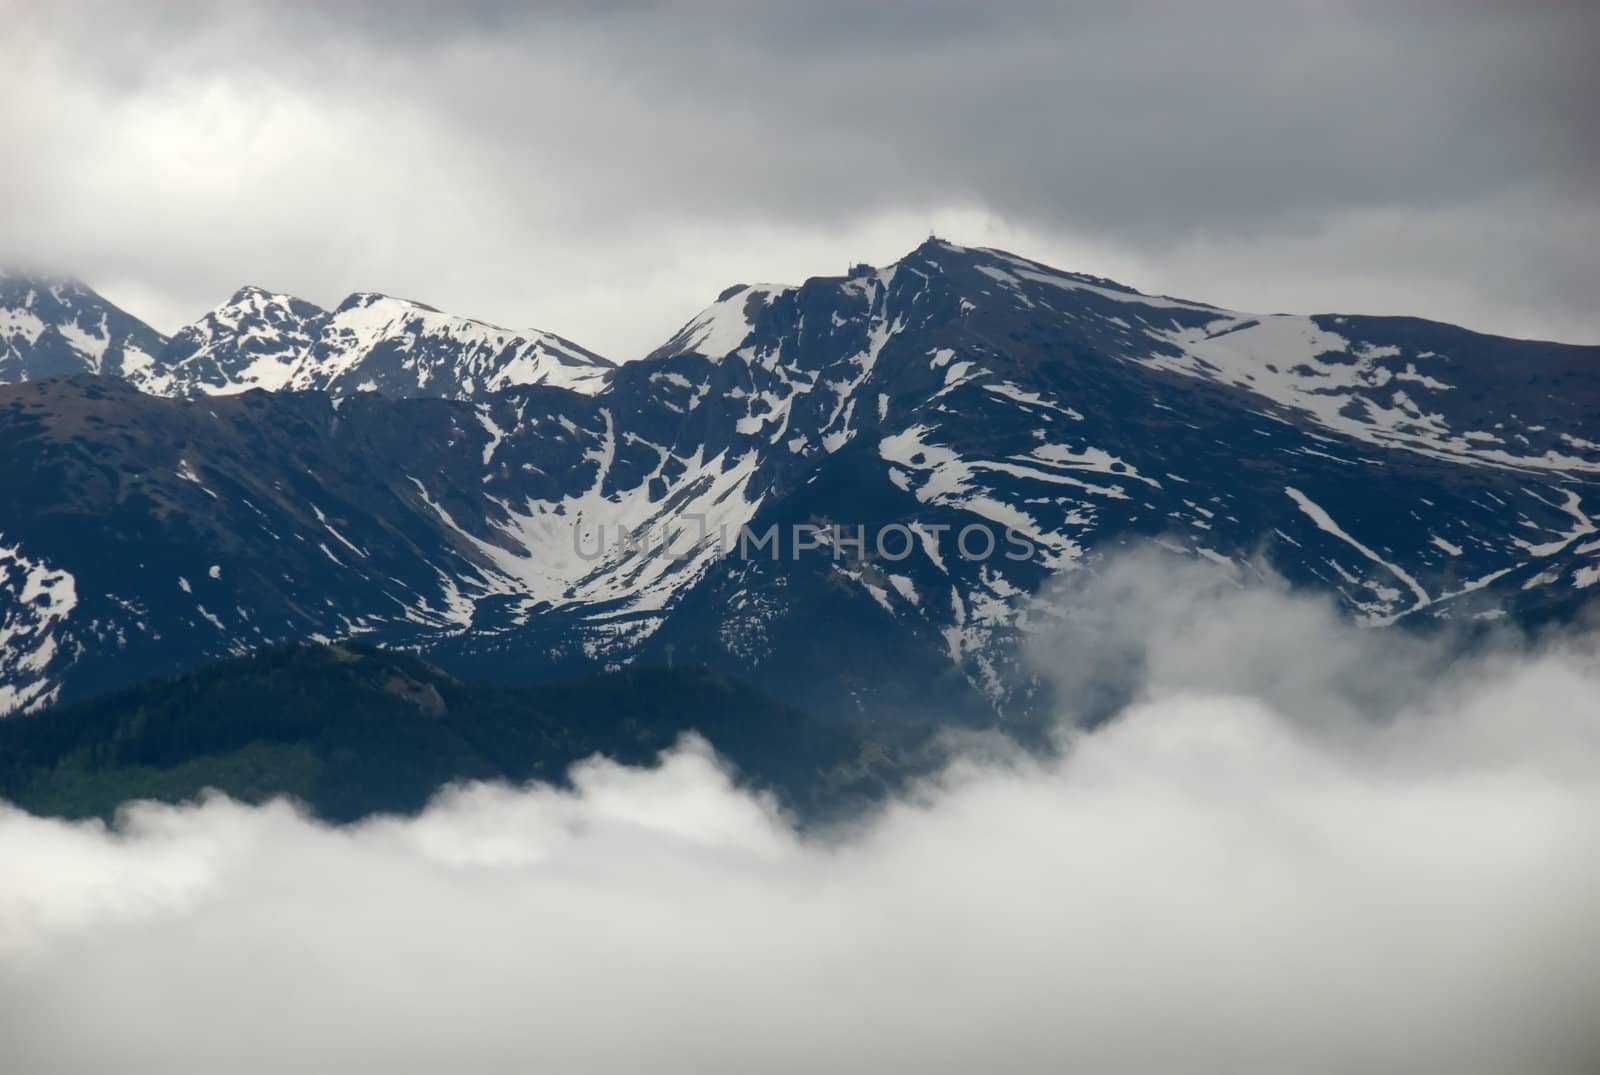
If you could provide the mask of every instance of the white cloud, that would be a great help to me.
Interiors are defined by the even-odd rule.
[[[977,751],[874,816],[829,832],[799,832],[768,802],[736,788],[703,745],[690,741],[650,770],[587,762],[570,790],[473,786],[446,793],[422,817],[333,830],[277,806],[133,807],[115,831],[0,812],[0,1035],[10,1067],[39,1075],[55,1071],[949,1071],[1475,1073],[1591,1071],[1600,1053],[1594,961],[1600,950],[1600,669],[1591,637],[1493,649],[1449,662],[1428,642],[1398,646],[1340,623],[1317,602],[1136,557],[1075,588],[1059,632],[1042,642],[1068,691],[1114,683],[1124,706],[1094,732],[1070,733],[1060,758],[1036,761]],[[1085,626],[1113,640],[1084,651]]]

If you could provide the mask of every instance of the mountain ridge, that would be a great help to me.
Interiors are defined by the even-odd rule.
[[[60,283],[87,312],[64,311],[53,315],[73,326],[86,317],[117,318],[122,336],[136,339],[135,359],[124,367],[118,350],[112,362],[103,361],[100,352],[121,347],[120,341],[98,340],[66,350],[58,340],[63,329],[29,314],[26,296],[40,293],[42,279],[15,273],[0,279],[0,336],[9,350],[0,357],[0,384],[77,373],[121,374],[145,392],[165,396],[230,394],[255,388],[319,390],[338,395],[379,389],[393,395],[435,395],[448,398],[475,398],[515,384],[552,384],[583,392],[598,390],[614,363],[556,334],[533,329],[516,331],[443,311],[423,303],[372,292],[354,292],[331,309],[255,285],[242,285],[226,300],[167,338],[134,319],[76,281]]]
[[[979,722],[1026,707],[1034,689],[1024,649],[1037,595],[1055,573],[1088,569],[1126,545],[1151,541],[1246,572],[1265,548],[1292,584],[1327,592],[1350,615],[1374,625],[1419,625],[1505,615],[1530,623],[1577,614],[1599,582],[1600,348],[1506,340],[1412,319],[1248,314],[1133,290],[1008,254],[930,241],[893,265],[793,285],[731,288],[646,358],[607,369],[594,391],[519,384],[463,399],[296,390],[162,400],[88,376],[0,389],[0,446],[16,464],[0,481],[0,544],[33,565],[0,579],[0,676],[21,708],[271,641],[356,635],[416,649],[464,675],[528,682],[678,654],[815,712],[958,711]],[[829,539],[800,558],[730,555],[728,535],[820,525]],[[974,525],[1027,542],[1034,557],[969,559],[951,542]],[[899,528],[915,538],[903,559],[837,537]],[[71,578],[75,603],[40,601],[49,578]],[[623,533],[674,537],[684,555],[617,538]]]

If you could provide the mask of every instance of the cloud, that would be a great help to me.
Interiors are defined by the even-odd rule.
[[[1600,927],[1591,903],[1600,874],[1600,678],[1593,637],[1496,646],[1448,663],[1428,644],[1357,631],[1297,594],[1136,557],[1071,590],[1081,607],[1038,645],[1063,670],[1062,691],[1109,679],[1126,687],[1114,719],[1064,734],[1060,756],[1044,759],[977,750],[875,814],[827,831],[799,831],[767,800],[738,789],[704,744],[689,739],[648,770],[593,760],[575,770],[572,790],[473,785],[446,792],[420,817],[329,829],[282,805],[132,806],[114,830],[0,810],[0,1031],[9,1065],[29,1071],[644,1071],[1573,1072],[1595,1069]],[[1085,652],[1083,625],[1100,624],[1114,641]]]
[[[1334,598],[1318,592],[1297,593],[1263,560],[1223,568],[1149,546],[1117,553],[1090,570],[1059,575],[1036,603],[1044,624],[1029,642],[1028,658],[1053,686],[1068,719],[1089,726],[1137,702],[1191,694],[1258,699],[1288,719],[1325,728],[1359,727],[1368,720],[1387,720],[1444,689],[1467,650],[1457,634],[1427,636],[1350,629]],[[1503,633],[1480,645],[1476,665],[1506,659],[1520,650],[1516,636]]]
[[[113,5],[20,11],[1,60],[0,236],[13,250],[79,273],[170,331],[250,280],[329,304],[354,289],[384,289],[492,320],[551,328],[622,359],[644,354],[731,282],[797,279],[899,256],[934,228],[960,242],[996,245],[1147,288],[1252,309],[1426,314],[1493,331],[1594,342],[1600,333],[1589,296],[1600,207],[1590,176],[1600,164],[1594,13],[1582,5],[1383,8],[1346,2],[1306,9],[1240,1],[1225,9],[1171,5],[807,5],[802,9],[688,3],[581,5]]]

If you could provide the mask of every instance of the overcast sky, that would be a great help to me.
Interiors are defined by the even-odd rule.
[[[732,282],[790,282],[898,257],[933,231],[955,242],[995,246],[1139,287],[1254,311],[1414,313],[1508,334],[1600,344],[1600,108],[1600,21],[1592,4],[1409,6],[1401,16],[1378,4],[1087,5],[728,4],[409,7],[393,4],[161,6],[0,0],[0,256],[74,273],[167,332],[250,282],[331,304],[355,289],[386,291],[504,324],[551,329],[621,360],[644,354]]]

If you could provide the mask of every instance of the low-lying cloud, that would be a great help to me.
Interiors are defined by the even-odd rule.
[[[1058,624],[1039,645],[1067,704],[1060,756],[1043,759],[977,750],[870,817],[824,832],[798,830],[770,800],[742,789],[703,743],[689,738],[647,770],[594,760],[576,768],[572,789],[475,785],[448,790],[422,816],[330,829],[279,803],[255,809],[219,798],[186,807],[131,806],[115,828],[43,820],[0,806],[0,1067],[21,1072],[590,1071],[1535,1073],[1593,1071],[1600,1060],[1600,984],[1593,972],[1600,944],[1600,664],[1592,637],[1493,647],[1470,657],[1349,627],[1314,599],[1137,557],[1055,597]],[[1114,715],[1086,731],[1075,724],[1086,696]]]

